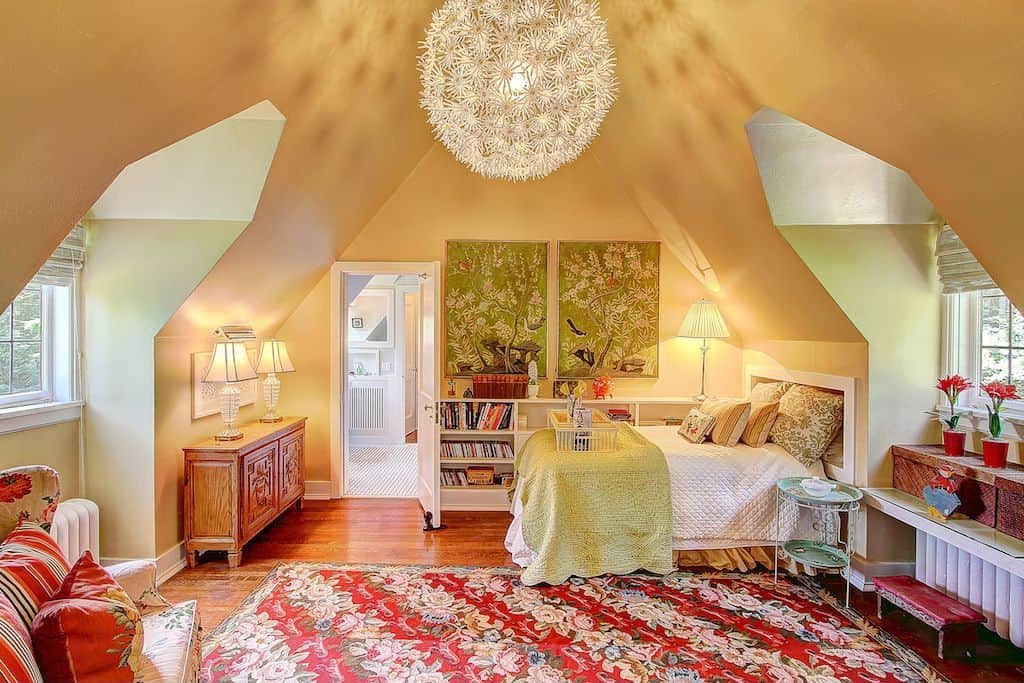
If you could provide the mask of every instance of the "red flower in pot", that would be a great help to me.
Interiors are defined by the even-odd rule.
[[[992,403],[991,407],[985,406],[989,416],[989,431],[991,438],[982,440],[984,461],[986,466],[1000,468],[1006,466],[1009,443],[1001,437],[1003,425],[1000,412],[1006,399],[1014,400],[1020,398],[1015,385],[997,381],[981,385],[981,389],[988,395]]]
[[[957,412],[957,405],[960,394],[973,386],[970,380],[956,374],[939,379],[936,388],[944,393],[950,403],[950,418],[941,420],[949,427],[943,433],[943,440],[945,453],[950,456],[963,456],[966,434],[957,428],[961,416]]]

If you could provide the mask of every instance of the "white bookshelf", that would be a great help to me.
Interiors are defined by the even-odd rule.
[[[549,410],[564,407],[565,399],[542,398],[532,399],[485,399],[447,398],[438,402],[444,404],[474,403],[510,404],[513,408],[509,428],[493,430],[440,429],[441,442],[501,441],[510,444],[514,453],[518,454],[526,442],[535,432],[548,427],[547,414]],[[690,397],[615,397],[605,400],[584,400],[583,405],[594,409],[625,408],[633,415],[631,424],[638,425],[664,424],[664,419],[669,416],[683,418],[690,409],[699,405],[700,401]],[[441,506],[443,510],[508,511],[510,507],[507,491],[502,485],[484,486],[479,485],[453,486],[441,485]],[[469,465],[481,465],[494,466],[496,476],[503,472],[513,472],[514,458],[447,458],[442,456],[439,461],[443,469],[464,469]]]

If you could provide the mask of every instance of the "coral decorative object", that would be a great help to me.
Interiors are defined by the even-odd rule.
[[[943,392],[947,398],[950,405],[950,418],[941,420],[949,428],[943,431],[943,442],[946,455],[951,456],[963,456],[966,438],[965,433],[957,429],[960,416],[957,412],[957,405],[960,394],[973,386],[971,381],[957,374],[938,379],[936,388]]]
[[[985,406],[989,416],[989,431],[991,438],[982,440],[984,462],[987,467],[1002,468],[1006,466],[1009,443],[1001,438],[1002,430],[1001,410],[1006,399],[1014,400],[1020,398],[1015,385],[1001,382],[994,381],[981,386],[981,389],[991,398],[992,406]]]
[[[961,504],[961,500],[957,494],[957,485],[952,479],[953,471],[949,465],[942,465],[935,476],[923,490],[922,496],[928,505],[928,513],[942,519],[948,519]]]
[[[610,376],[605,375],[594,378],[592,387],[595,399],[602,400],[610,398],[613,387],[613,381]]]

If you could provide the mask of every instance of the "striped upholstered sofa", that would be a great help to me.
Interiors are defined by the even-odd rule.
[[[197,601],[189,601],[172,605],[160,595],[156,583],[156,567],[154,561],[142,560],[112,565],[105,568],[132,599],[142,614],[144,639],[141,671],[137,672],[136,680],[145,683],[197,683],[199,679],[201,632]],[[27,466],[0,471],[0,538],[4,539],[23,521],[36,523],[49,532],[60,501],[60,481],[56,471],[46,466]],[[79,558],[67,557],[68,564],[73,565]],[[3,561],[4,546],[0,543],[0,562]]]

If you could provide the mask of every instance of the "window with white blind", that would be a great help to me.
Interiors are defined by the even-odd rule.
[[[939,275],[945,297],[943,322],[944,360],[943,374],[961,374],[973,380],[975,387],[961,399],[963,405],[983,412],[988,399],[978,386],[993,381],[1009,382],[1016,385],[1020,394],[1024,397],[1024,316],[995,284],[989,275],[947,224],[940,232],[936,249]],[[1004,412],[1013,417],[1024,417],[1024,401],[1007,401]]]
[[[0,410],[29,405],[76,401],[78,397],[77,328],[77,297],[78,277],[84,261],[84,229],[77,225],[31,281],[0,314]]]

